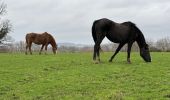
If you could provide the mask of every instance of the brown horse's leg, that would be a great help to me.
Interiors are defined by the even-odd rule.
[[[26,44],[26,49],[25,54],[27,55],[28,44]]]
[[[44,47],[44,46],[43,44],[39,53],[41,56],[41,53]]]
[[[31,49],[32,43],[29,43],[29,49],[31,56],[32,54],[32,50]]]
[[[45,47],[45,54],[47,54],[47,48],[48,44],[46,44]]]
[[[125,44],[126,43],[120,43],[114,54],[110,59],[109,62],[112,62],[113,59],[120,50]]]
[[[131,63],[130,56],[131,49],[133,42],[129,42],[131,43],[128,43],[127,56],[127,62],[130,64]]]

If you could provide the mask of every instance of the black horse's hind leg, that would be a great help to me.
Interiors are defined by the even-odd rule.
[[[112,62],[113,59],[120,50],[125,44],[126,43],[120,43],[114,54],[110,59],[109,62]]]
[[[96,48],[96,42],[94,46],[93,58],[94,62],[96,59],[96,53],[97,49],[96,51],[97,46]]]
[[[97,58],[98,62],[94,62],[96,63],[100,62],[100,53],[99,52],[100,48],[100,44],[102,40],[101,41],[97,41],[94,46],[94,49],[93,60],[96,61],[96,56],[97,54]]]
[[[44,44],[43,44],[39,53],[40,55],[44,47]]]
[[[127,56],[127,62],[130,63],[131,63],[130,57],[131,49],[133,42],[129,42],[131,43],[128,43]]]
[[[97,37],[97,41],[95,42],[94,49],[93,59],[95,62],[96,63],[100,62],[100,51],[99,53],[100,49],[100,45],[105,36],[105,34],[97,34],[98,36]],[[97,54],[97,58],[98,62],[96,62],[96,56]]]

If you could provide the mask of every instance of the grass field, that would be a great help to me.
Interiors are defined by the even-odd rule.
[[[70,100],[106,100],[166,100],[170,99],[170,53],[151,53],[153,62],[151,63],[145,63],[140,57],[138,53],[132,53],[132,64],[126,64],[126,53],[119,53],[111,64],[108,61],[112,53],[102,53],[101,56],[102,64],[92,64],[92,53],[60,53],[56,55],[49,54],[47,55],[40,55],[36,54],[32,55],[16,54],[10,54],[0,53],[0,100],[11,100],[15,99],[22,100],[57,100],[61,99]]]

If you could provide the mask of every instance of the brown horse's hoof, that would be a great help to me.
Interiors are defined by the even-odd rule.
[[[132,63],[128,61],[127,63],[129,64],[133,64]]]

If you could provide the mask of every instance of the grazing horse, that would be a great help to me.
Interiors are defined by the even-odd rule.
[[[151,62],[151,59],[148,44],[146,42],[143,34],[137,26],[133,23],[128,21],[128,22],[121,23],[117,23],[108,19],[104,18],[102,19],[101,19],[94,21],[92,28],[92,36],[95,43],[94,48],[93,61],[94,59],[95,63],[99,63],[100,61],[100,54],[99,49],[100,51],[100,45],[105,36],[111,41],[115,43],[119,43],[119,45],[115,52],[110,59],[109,62],[112,62],[113,59],[120,50],[126,43],[128,44],[127,55],[127,59],[128,63],[131,63],[130,56],[131,48],[133,43],[136,41],[140,49],[140,56],[147,62]],[[96,54],[98,58],[96,62]]]
[[[27,51],[28,47],[31,55],[32,53],[31,47],[32,43],[34,43],[40,45],[42,45],[41,49],[39,53],[40,55],[45,45],[45,55],[47,51],[47,48],[48,44],[51,44],[54,55],[55,53],[56,55],[57,45],[54,38],[53,37],[53,36],[46,32],[45,32],[41,34],[35,33],[27,33],[25,39],[26,37],[26,50],[25,54],[27,54]]]

